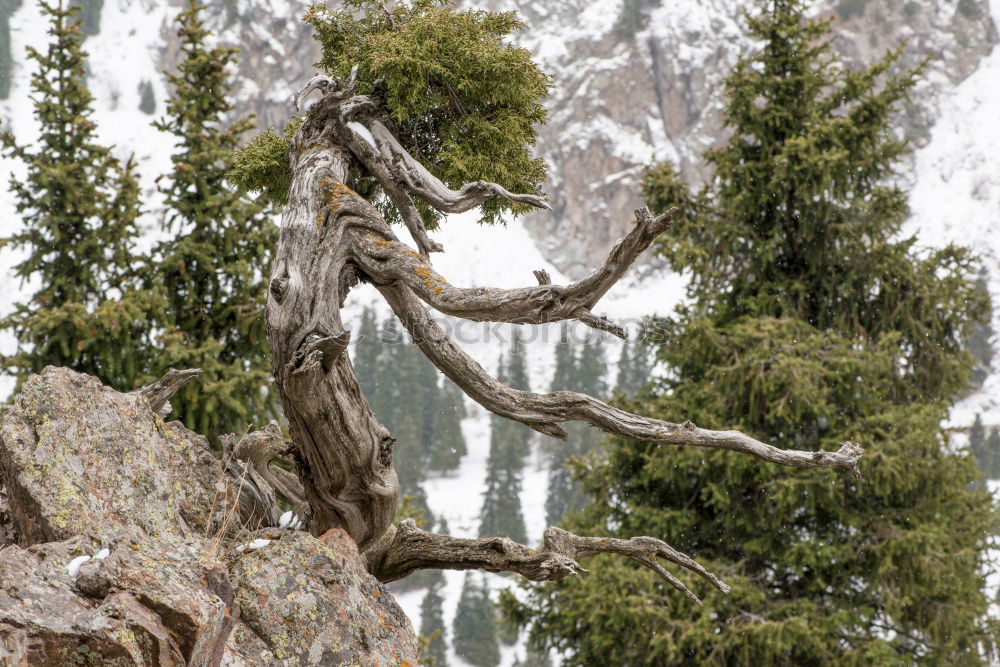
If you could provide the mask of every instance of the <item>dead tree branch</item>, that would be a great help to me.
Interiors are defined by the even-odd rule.
[[[152,411],[156,414],[165,419],[171,411],[169,401],[179,390],[196,377],[202,373],[201,369],[176,370],[171,368],[164,376],[155,382],[130,393],[146,398]]]
[[[601,537],[582,537],[553,526],[545,530],[541,546],[536,550],[502,537],[475,539],[458,538],[423,531],[411,520],[404,520],[398,527],[387,532],[385,539],[366,554],[369,571],[381,581],[386,582],[400,579],[419,569],[485,570],[491,572],[513,572],[533,581],[556,581],[571,575],[589,573],[579,563],[580,559],[605,553],[623,555],[654,571],[676,589],[695,602],[701,601],[689,588],[660,564],[660,558],[697,574],[723,593],[729,592],[729,587],[695,561],[662,541],[651,537],[635,537],[627,540]]]

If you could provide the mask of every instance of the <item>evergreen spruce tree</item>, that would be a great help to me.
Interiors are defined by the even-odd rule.
[[[104,0],[74,0],[73,5],[80,7],[81,29],[83,34],[87,36],[97,35],[100,31],[101,15],[103,8]]]
[[[980,465],[981,469],[985,470],[986,459],[985,456],[986,433],[982,422],[981,415],[977,413],[969,430],[969,449],[971,454],[976,458]]]
[[[617,367],[617,374],[615,386],[615,393],[622,395],[630,395],[636,392],[649,382],[652,369],[651,356],[648,344],[641,339],[633,337],[626,341],[622,346]]]
[[[802,0],[768,0],[749,21],[752,36],[763,48],[742,59],[726,83],[728,142],[707,155],[714,177],[703,196],[689,195],[670,167],[654,169],[644,183],[651,206],[681,205],[684,212],[662,249],[674,268],[692,273],[689,304],[669,321],[657,354],[672,373],[632,404],[642,412],[711,428],[732,426],[779,447],[830,449],[849,439],[866,447],[859,480],[779,467],[728,454],[613,440],[606,459],[586,470],[586,487],[595,499],[574,529],[660,537],[717,572],[724,572],[733,590],[726,596],[708,590],[700,607],[660,586],[654,574],[610,560],[595,560],[587,579],[536,588],[529,603],[506,608],[531,624],[534,643],[557,647],[572,664],[862,665],[981,664],[993,648],[996,624],[988,619],[984,582],[987,540],[998,519],[989,496],[971,485],[978,473],[970,456],[949,450],[941,423],[952,401],[967,390],[973,360],[963,347],[972,324],[986,316],[987,304],[974,282],[975,266],[964,248],[921,250],[898,232],[907,214],[906,195],[895,183],[895,166],[907,147],[890,128],[900,103],[916,82],[917,72],[898,72],[899,51],[868,69],[849,70],[832,59],[826,21],[806,19]]]
[[[566,323],[562,323],[560,329],[560,337],[555,347],[555,365],[553,377],[550,386],[550,391],[569,390],[576,372],[576,355],[575,346]]]
[[[85,59],[79,22],[73,18],[79,9],[42,1],[42,11],[50,20],[51,43],[45,53],[29,47],[27,55],[39,65],[32,79],[35,118],[41,127],[35,147],[18,145],[10,132],[0,135],[0,143],[5,153],[28,164],[27,179],[9,181],[23,227],[0,243],[26,251],[26,256],[15,268],[16,277],[36,280],[40,286],[27,303],[17,304],[13,313],[0,321],[0,328],[12,330],[20,344],[17,353],[2,360],[3,370],[22,379],[48,365],[66,366],[98,377],[118,389],[132,390],[148,378],[151,340],[149,317],[157,311],[156,298],[135,287],[133,245],[138,233],[139,188],[131,160],[121,164],[106,147],[97,144],[91,97],[85,82]]]
[[[508,364],[507,368],[508,384],[513,388],[525,391],[530,391],[530,384],[528,374],[526,356],[526,349],[519,330],[515,328],[512,335],[507,358]]]
[[[139,83],[138,90],[140,97],[139,110],[148,115],[154,114],[156,110],[156,103],[155,94],[151,81],[144,80]]]
[[[453,625],[453,637],[455,652],[467,662],[478,667],[494,667],[500,664],[500,655],[498,638],[496,632],[496,616],[494,604],[490,599],[488,585],[476,576],[467,572]]]
[[[990,432],[984,446],[984,455],[985,463],[981,467],[986,478],[993,480],[1000,479],[1000,431],[995,427],[990,429]]]
[[[159,184],[165,197],[172,236],[159,247],[155,279],[165,286],[171,321],[166,324],[168,345],[162,359],[163,367],[203,368],[200,382],[180,391],[172,401],[176,412],[188,427],[213,439],[227,432],[243,433],[250,424],[263,425],[276,414],[275,394],[268,391],[269,361],[263,311],[266,295],[266,275],[274,250],[278,231],[262,206],[226,185],[226,175],[242,134],[254,126],[249,117],[225,124],[232,109],[226,71],[235,58],[235,49],[210,46],[197,0],[189,0],[177,20],[183,58],[176,73],[167,75],[174,91],[167,103],[167,117],[154,125],[178,138],[172,173]]]
[[[515,329],[512,336],[510,346],[506,357],[507,363],[505,374],[506,381],[509,386],[525,391],[530,391],[530,385],[526,357],[526,350],[519,331]],[[510,445],[516,458],[511,461],[520,461],[519,470],[523,468],[523,462],[530,453],[532,430],[526,426],[515,422],[510,422],[506,430]]]
[[[423,440],[426,415],[423,409],[425,398],[429,389],[423,375],[423,367],[427,362],[416,346],[411,341],[407,340],[401,344],[386,344],[388,362],[384,367],[381,381],[390,384],[389,404],[382,409],[388,412],[386,416],[376,413],[395,438],[393,457],[407,464],[398,467],[397,472],[402,493],[412,496],[416,505],[430,513],[423,484],[426,478],[426,453]]]
[[[508,537],[519,543],[525,543],[527,538],[520,498],[522,488],[523,448],[519,440],[522,436],[520,429],[521,425],[491,414],[491,435],[482,508],[480,515],[479,537],[497,536]],[[510,363],[501,355],[497,376],[502,383],[507,381]]]
[[[441,595],[441,590],[444,585],[444,576],[440,570],[434,570],[435,577],[421,603],[421,619],[420,634],[427,639],[427,644],[421,656],[421,664],[447,665],[447,645],[443,612],[443,599]]]
[[[429,469],[442,472],[458,469],[462,458],[468,453],[467,445],[461,429],[461,420],[466,417],[463,392],[449,380],[444,379],[440,394],[439,406],[434,418],[428,465]]]
[[[355,343],[352,357],[353,365],[360,384],[366,396],[371,397],[376,393],[377,369],[382,346],[379,339],[379,327],[376,314],[372,308],[367,307],[362,312],[361,321],[356,334],[352,339]]]
[[[490,451],[487,463],[487,473],[480,520],[479,537],[497,536],[508,537],[519,543],[528,542],[521,504],[522,478],[522,459],[510,442],[511,429],[508,421],[500,417],[491,416],[491,430]]]
[[[992,361],[994,353],[992,341],[995,333],[990,320],[975,323],[968,338],[968,346],[976,362],[973,372],[972,385],[977,388],[982,386],[992,369]],[[984,268],[977,277],[977,286],[984,293],[988,293],[987,276]]]
[[[10,20],[14,13],[21,5],[22,0],[0,0],[0,100],[9,98],[10,93],[11,79],[13,68],[13,58],[10,28]]]
[[[605,396],[609,390],[606,379],[607,371],[606,355],[604,342],[596,335],[591,335],[581,347],[578,359],[576,363],[576,376],[573,382],[574,390],[594,396]]]
[[[632,380],[632,357],[633,339],[630,338],[622,345],[617,366],[617,374],[615,388],[615,393],[622,394],[630,393]]]
[[[600,432],[586,424],[575,422],[565,426],[569,438],[564,442],[557,443],[553,446],[546,501],[546,519],[549,524],[561,523],[568,513],[582,510],[588,499],[573,471],[573,462],[592,451],[600,440]],[[600,397],[609,391],[606,379],[607,367],[603,341],[592,336],[580,347],[578,356],[561,360],[559,355],[567,355],[557,347],[556,371],[564,375],[565,388]],[[559,368],[561,362],[564,369]]]

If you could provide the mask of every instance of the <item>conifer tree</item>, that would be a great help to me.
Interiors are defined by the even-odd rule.
[[[467,572],[459,601],[453,626],[453,637],[455,652],[467,662],[478,667],[494,667],[500,664],[499,644],[496,629],[496,616],[494,604],[490,599],[488,585],[480,579],[479,584],[472,573]]]
[[[420,634],[427,638],[427,645],[421,657],[421,664],[430,663],[443,666],[447,664],[447,645],[443,612],[443,599],[441,595],[441,590],[444,585],[444,577],[441,571],[432,571],[435,575],[421,603],[421,619]]]
[[[9,98],[13,65],[13,58],[10,28],[10,20],[13,14],[20,6],[22,0],[0,0],[0,100]]]
[[[379,327],[374,309],[366,306],[363,311],[356,335],[352,337],[355,343],[352,358],[358,379],[365,394],[370,399],[375,395],[378,377],[377,373],[379,358],[382,348],[379,338]]]
[[[984,446],[984,457],[987,463],[981,467],[987,479],[995,480],[1000,478],[1000,431],[996,427],[992,427]]]
[[[396,440],[393,455],[407,464],[398,468],[397,472],[402,493],[414,496],[419,507],[427,508],[426,495],[423,489],[423,483],[426,478],[426,453],[423,441],[425,414],[423,407],[429,388],[422,378],[422,366],[427,362],[413,343],[409,341],[403,344],[389,346],[391,363],[383,378],[392,382],[392,398],[391,415],[384,421]]]
[[[550,386],[550,391],[570,390],[576,371],[576,357],[575,346],[570,336],[567,323],[562,323],[560,327],[560,337],[555,347],[555,365],[553,377]]]
[[[28,164],[28,179],[9,181],[23,227],[1,243],[26,251],[26,256],[15,268],[16,277],[36,280],[40,286],[28,302],[17,304],[13,313],[0,321],[0,328],[12,330],[19,342],[18,353],[2,360],[4,370],[22,379],[48,365],[66,366],[98,377],[118,389],[134,389],[146,379],[150,358],[150,316],[157,311],[156,297],[135,287],[133,245],[138,233],[139,189],[131,159],[122,164],[113,156],[111,150],[97,143],[91,96],[85,81],[85,59],[79,22],[73,18],[79,9],[42,1],[42,13],[49,18],[51,41],[45,53],[29,47],[27,56],[39,64],[32,80],[34,115],[41,128],[35,148],[18,144],[10,131],[0,135],[0,144],[6,154]]]
[[[982,422],[981,415],[977,413],[971,426],[969,432],[969,447],[970,451],[980,463],[980,467],[984,469],[985,459],[985,448],[986,436],[985,429]]]
[[[594,561],[590,578],[536,590],[527,606],[507,605],[533,624],[533,640],[562,650],[572,664],[980,664],[993,649],[996,625],[988,619],[984,583],[987,537],[997,522],[988,495],[970,487],[977,474],[970,456],[947,449],[941,423],[952,401],[967,389],[973,360],[963,346],[972,323],[985,317],[987,303],[974,283],[975,266],[964,248],[920,250],[898,231],[907,214],[905,193],[895,184],[895,165],[907,147],[890,128],[898,106],[916,82],[917,72],[898,72],[899,50],[868,69],[849,70],[832,59],[826,20],[807,20],[802,0],[768,0],[749,21],[752,38],[764,46],[741,60],[726,83],[728,142],[706,156],[715,176],[703,196],[690,195],[669,166],[656,169],[645,179],[647,201],[656,208],[679,204],[685,212],[662,247],[667,261],[692,275],[689,305],[661,324],[667,332],[657,352],[672,373],[632,404],[669,421],[688,419],[708,428],[729,424],[783,448],[819,449],[851,439],[866,447],[859,481],[758,464],[720,452],[673,450],[615,438],[604,461],[586,469],[586,486],[595,499],[576,529],[659,536],[727,576],[734,589],[726,597],[709,591],[701,608],[670,594],[648,601],[656,582],[644,571],[612,561]]]
[[[608,385],[606,380],[607,368],[606,356],[604,343],[598,335],[592,335],[582,345],[576,365],[576,376],[574,384],[574,390],[596,396],[605,396],[608,392]]]
[[[81,29],[83,34],[87,36],[97,35],[100,31],[101,16],[103,8],[104,0],[74,0],[73,5],[80,7]]]
[[[633,394],[649,382],[652,369],[651,357],[649,346],[642,339],[630,338],[622,346],[619,358],[615,388],[616,394],[627,395]]]
[[[148,115],[154,114],[156,110],[156,104],[155,93],[151,82],[147,80],[142,80],[139,85],[138,90],[140,97],[139,110]]]
[[[454,470],[458,468],[462,458],[468,453],[467,445],[461,429],[461,421],[466,415],[464,396],[460,389],[445,378],[440,393],[438,409],[434,416],[428,463],[429,469],[441,472]]]
[[[512,336],[506,359],[505,377],[508,385],[514,388],[530,392],[530,385],[528,373],[525,347],[519,331],[515,329]],[[511,462],[520,461],[519,470],[523,467],[523,462],[529,454],[532,435],[531,429],[521,424],[511,422],[506,429],[506,435],[515,455]]]
[[[992,322],[988,319],[974,324],[968,337],[968,346],[976,362],[973,372],[972,385],[977,388],[981,386],[991,372],[994,353],[992,341],[995,333],[992,327]],[[984,293],[988,293],[987,276],[984,268],[977,277],[977,286]]]
[[[508,537],[520,543],[526,542],[527,538],[521,503],[522,479],[522,459],[510,442],[510,423],[499,417],[491,416],[491,430],[490,451],[487,463],[487,473],[480,520],[479,537],[497,536]]]
[[[178,71],[167,76],[174,90],[167,103],[167,116],[154,126],[177,137],[177,152],[172,156],[173,170],[160,184],[168,210],[171,237],[159,246],[156,279],[165,286],[171,321],[167,323],[167,347],[162,360],[164,366],[202,368],[201,382],[179,392],[173,401],[175,410],[188,427],[213,439],[226,432],[243,433],[251,423],[261,425],[276,414],[276,397],[268,389],[270,369],[263,310],[266,297],[266,268],[270,266],[278,232],[261,205],[226,185],[226,175],[242,134],[255,126],[248,116],[226,124],[232,109],[226,72],[237,55],[234,49],[209,46],[209,34],[200,17],[202,6],[195,0],[189,0],[177,20],[182,56]]]
[[[523,453],[521,425],[491,414],[491,435],[483,502],[480,518],[479,537],[497,536],[508,537],[520,543],[526,542],[526,532],[521,504]],[[509,371],[509,361],[501,355],[497,376],[501,382],[505,382]]]
[[[515,328],[512,335],[507,358],[507,380],[510,387],[525,391],[530,391],[530,384],[528,375],[525,346],[519,330]]]
[[[553,446],[546,501],[546,521],[553,525],[561,523],[568,513],[581,510],[588,500],[573,471],[573,462],[592,451],[600,439],[600,432],[582,423],[571,423],[566,426],[568,437],[565,442],[557,443]],[[608,393],[606,378],[607,368],[603,342],[594,336],[585,341],[579,349],[578,355],[557,348],[556,353],[557,374],[563,374],[563,388],[599,396]],[[552,389],[557,390],[554,383]]]

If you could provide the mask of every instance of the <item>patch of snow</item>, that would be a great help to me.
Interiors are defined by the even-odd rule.
[[[356,121],[351,121],[345,124],[348,128],[362,139],[377,153],[380,152],[372,134],[368,128]]]
[[[80,569],[83,564],[91,560],[91,556],[87,555],[82,555],[71,560],[67,566],[67,571],[70,576],[74,578],[78,575]]]

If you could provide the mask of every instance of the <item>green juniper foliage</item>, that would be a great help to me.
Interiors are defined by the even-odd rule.
[[[85,59],[79,22],[74,17],[79,8],[41,2],[42,13],[49,18],[51,41],[45,53],[29,47],[27,56],[39,65],[31,81],[35,114],[40,130],[35,147],[18,145],[10,132],[0,135],[0,143],[5,153],[28,165],[27,179],[9,181],[23,227],[0,243],[25,251],[24,259],[14,268],[16,277],[37,281],[39,287],[28,302],[17,304],[15,311],[0,322],[0,328],[12,330],[19,342],[17,354],[3,359],[3,369],[21,379],[50,365],[66,366],[98,377],[118,389],[131,390],[147,379],[150,343],[149,314],[156,310],[156,300],[151,294],[135,288],[135,259],[131,251],[138,232],[136,222],[140,211],[139,188],[131,160],[121,164],[107,147],[98,145],[92,115],[92,97],[85,82]]]
[[[208,32],[199,17],[203,7],[191,0],[177,18],[183,58],[176,73],[167,75],[174,91],[167,103],[166,116],[154,126],[177,137],[177,151],[172,157],[173,171],[159,183],[166,202],[172,236],[158,247],[155,280],[165,287],[171,320],[166,323],[166,349],[161,359],[163,367],[200,368],[205,372],[198,383],[179,392],[172,403],[186,426],[213,439],[227,432],[243,433],[250,424],[264,425],[276,412],[276,394],[268,391],[269,359],[263,311],[266,295],[266,272],[274,252],[278,233],[265,208],[245,195],[226,186],[225,177],[242,134],[254,127],[250,117],[225,124],[233,106],[228,98],[227,70],[235,58],[235,49],[208,46]]]
[[[703,194],[691,195],[667,165],[650,171],[644,183],[647,201],[657,209],[679,204],[685,212],[660,249],[675,270],[691,272],[689,305],[666,321],[657,354],[671,373],[625,406],[670,421],[692,420],[705,428],[737,428],[781,448],[834,450],[847,439],[865,446],[860,477],[782,467],[728,452],[611,440],[606,459],[590,462],[582,471],[593,502],[572,527],[587,534],[653,535],[694,556],[733,586],[727,597],[686,573],[680,576],[705,598],[697,607],[650,572],[620,559],[594,559],[588,578],[534,588],[526,605],[506,596],[505,607],[515,620],[531,624],[534,643],[563,651],[569,664],[670,665],[845,665],[982,664],[993,649],[996,625],[988,619],[984,589],[988,539],[998,520],[990,498],[971,484],[979,475],[971,456],[951,449],[941,425],[953,400],[967,390],[973,360],[963,346],[972,324],[985,316],[988,305],[975,284],[975,264],[965,248],[922,250],[898,232],[907,214],[906,194],[895,184],[895,168],[907,145],[892,131],[892,120],[919,73],[897,71],[898,50],[868,69],[849,71],[832,59],[826,21],[806,20],[803,0],[769,0],[747,21],[760,49],[742,59],[726,82],[728,142],[706,155],[715,175]]]
[[[330,76],[346,77],[358,65],[359,93],[374,97],[387,113],[386,120],[406,149],[451,188],[477,179],[496,182],[513,192],[538,192],[548,170],[543,160],[532,155],[537,126],[547,115],[541,103],[550,89],[550,79],[532,61],[529,53],[506,42],[510,34],[524,27],[513,12],[458,11],[445,0],[416,0],[407,4],[380,0],[348,0],[337,10],[314,4],[304,19],[314,27],[323,52],[319,67]],[[232,179],[249,189],[263,192],[280,202],[287,195],[288,141],[271,130],[253,141],[238,159]],[[496,199],[482,205],[482,223],[500,223],[503,212],[526,213],[528,206]],[[399,217],[391,205],[364,184],[372,181],[359,169],[353,188],[374,200],[391,221]],[[435,227],[441,215],[420,204],[428,228]]]

